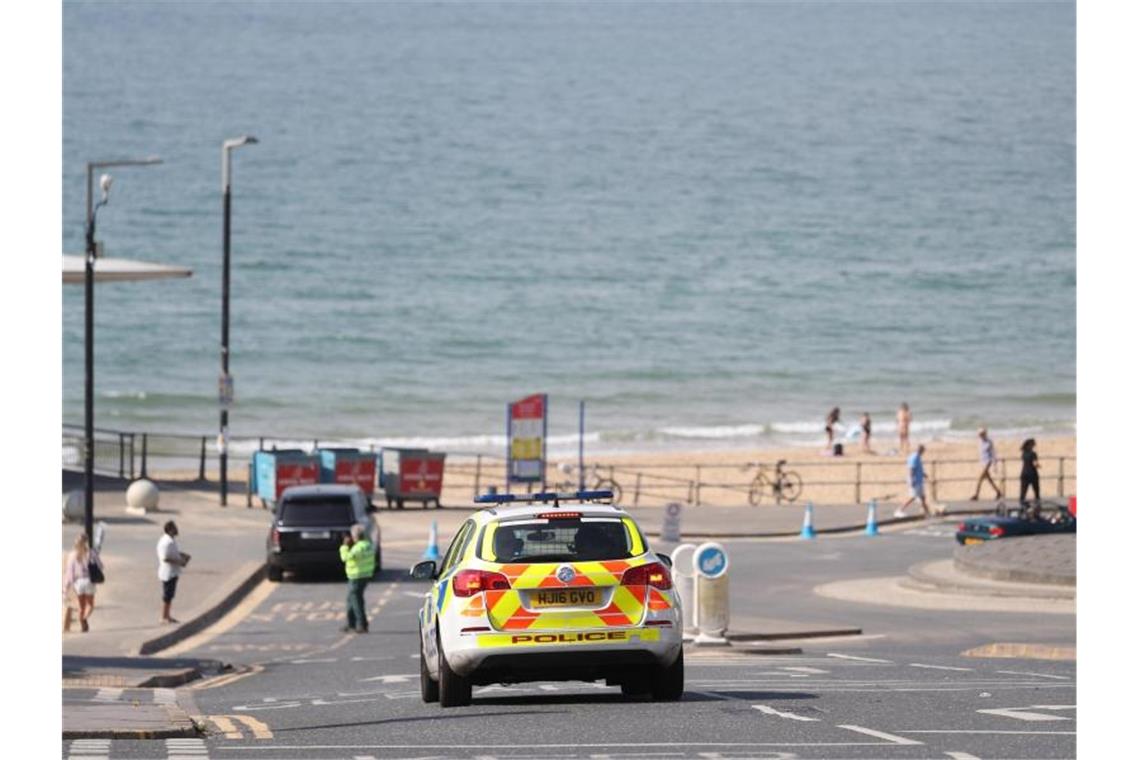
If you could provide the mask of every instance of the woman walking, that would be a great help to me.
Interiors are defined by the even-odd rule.
[[[101,571],[103,566],[97,552],[89,547],[86,534],[81,532],[74,542],[74,546],[67,558],[64,579],[64,595],[73,590],[78,600],[80,630],[86,633],[89,629],[88,619],[93,611],[95,590],[90,568],[93,564]]]
[[[1036,517],[1040,511],[1040,499],[1039,466],[1038,457],[1035,451],[1035,439],[1029,438],[1024,441],[1021,447],[1022,468],[1020,475],[1020,490],[1019,503],[1024,509],[1029,506],[1026,497],[1030,487],[1034,493],[1034,505],[1033,516]]]

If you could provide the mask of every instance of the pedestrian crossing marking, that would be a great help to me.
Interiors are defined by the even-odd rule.
[[[195,720],[202,722],[209,722],[215,725],[224,735],[228,739],[240,739],[244,738],[243,730],[236,724],[240,724],[251,733],[253,739],[273,739],[273,734],[266,723],[251,716],[238,714],[232,715],[217,715],[195,716]]]

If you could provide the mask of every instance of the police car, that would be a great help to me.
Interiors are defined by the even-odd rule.
[[[473,685],[551,680],[604,681],[627,695],[648,695],[657,700],[680,700],[684,679],[680,600],[674,589],[667,557],[653,553],[643,533],[629,514],[609,503],[610,491],[580,491],[566,494],[485,495],[475,501],[489,506],[473,515],[460,527],[438,567],[434,561],[420,562],[412,568],[413,577],[434,581],[419,613],[421,694],[424,701],[447,707],[471,704]]]

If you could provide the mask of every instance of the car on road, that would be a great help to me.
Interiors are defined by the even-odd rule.
[[[681,608],[666,556],[655,554],[632,516],[610,503],[609,491],[579,491],[572,494],[486,495],[476,501],[490,506],[474,514],[461,525],[438,567],[434,561],[420,562],[411,569],[414,578],[433,581],[419,612],[421,696],[425,702],[439,702],[443,708],[471,704],[473,685],[538,681],[603,681],[629,695],[647,695],[657,700],[680,700],[684,687]]]
[[[1026,509],[1014,509],[1002,514],[967,519],[959,524],[955,535],[957,542],[964,545],[981,543],[987,541],[1012,537],[1076,532],[1076,518],[1065,506],[1054,505],[1043,505],[1039,515],[1034,515]]]
[[[375,549],[375,573],[380,573],[381,561],[380,530],[372,515],[374,509],[361,489],[354,485],[330,485],[294,485],[285,489],[274,508],[273,522],[266,540],[267,572],[270,581],[281,581],[285,571],[343,571],[343,565],[338,549],[355,524],[361,524]]]

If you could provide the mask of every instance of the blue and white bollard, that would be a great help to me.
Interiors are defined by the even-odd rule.
[[[803,539],[813,539],[816,535],[813,523],[813,504],[809,501],[806,505],[803,524],[800,536]]]
[[[423,560],[430,560],[438,562],[440,559],[440,553],[438,545],[438,536],[437,523],[433,520],[429,533],[428,545],[422,557]]]
[[[868,506],[867,520],[865,532],[867,536],[876,536],[880,534],[877,526],[877,503],[876,499],[871,499]]]

